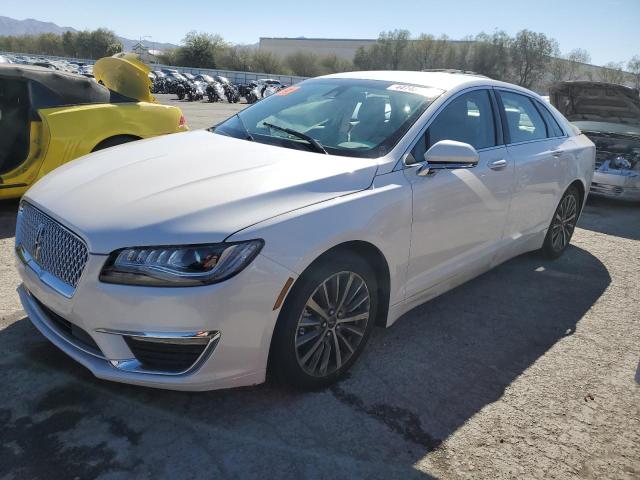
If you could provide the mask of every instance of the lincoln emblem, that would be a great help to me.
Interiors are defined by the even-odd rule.
[[[41,223],[38,226],[35,238],[33,256],[36,261],[39,261],[40,256],[41,252],[42,242],[44,233],[45,225]]]

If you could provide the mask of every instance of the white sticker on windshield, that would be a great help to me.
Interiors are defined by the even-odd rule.
[[[442,94],[443,90],[435,88],[429,87],[424,87],[412,85],[400,84],[393,84],[387,88],[387,90],[398,91],[402,92],[411,93],[423,96],[432,100],[436,98]]]

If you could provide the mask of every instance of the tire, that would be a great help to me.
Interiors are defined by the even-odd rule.
[[[287,298],[278,319],[272,344],[272,354],[271,371],[280,381],[301,389],[312,390],[323,388],[335,382],[350,368],[360,355],[368,340],[374,325],[378,306],[377,282],[374,272],[364,260],[357,256],[343,253],[312,265],[297,281]],[[314,308],[308,306],[313,300]],[[325,295],[323,284],[327,290]]]
[[[569,245],[573,234],[580,210],[581,204],[579,190],[573,185],[566,190],[555,211],[546,235],[541,251],[544,256],[550,259],[556,259],[560,257]]]
[[[94,152],[115,146],[135,141],[141,138],[129,135],[120,135],[118,136],[111,137],[102,141],[93,148],[91,152]]]

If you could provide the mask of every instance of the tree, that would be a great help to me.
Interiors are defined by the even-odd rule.
[[[633,74],[635,83],[635,88],[640,89],[640,55],[634,55],[631,59],[627,64],[627,68],[629,72]]]
[[[158,57],[160,63],[167,65],[178,65],[178,49],[170,49],[168,50],[164,50]]]
[[[314,54],[301,51],[294,52],[286,57],[285,61],[288,66],[295,75],[307,77],[317,76],[319,73],[319,66],[318,57]]]
[[[101,28],[90,32],[89,33],[89,58],[99,58],[112,55],[122,51],[122,45],[116,36],[113,31]]]
[[[558,47],[556,41],[547,37],[545,34],[533,32],[525,29],[519,32],[511,43],[510,51],[513,69],[516,82],[523,87],[530,88],[542,78],[551,60],[551,55],[558,55]]]
[[[624,83],[624,77],[623,66],[622,62],[607,62],[599,72],[600,81],[607,83],[620,84]]]
[[[566,55],[552,59],[550,66],[551,80],[554,82],[578,80],[584,76],[583,64],[589,64],[591,60],[590,54],[584,49],[577,48],[573,50]]]
[[[227,48],[222,52],[220,60],[220,66],[230,70],[243,71],[252,71],[252,66],[253,48],[248,46],[238,45]]]
[[[566,58],[569,63],[568,72],[568,80],[577,80],[581,75],[582,65],[591,63],[591,57],[589,53],[583,49],[577,48],[570,51]]]
[[[89,58],[95,59],[115,54],[122,51],[122,45],[118,39],[112,31],[103,28],[91,31],[72,32],[68,31],[60,35],[45,33],[37,35],[28,35],[16,37],[0,37],[0,49],[11,51],[49,55]]]
[[[339,57],[334,53],[325,56],[320,59],[320,64],[323,70],[327,73],[336,73],[349,71],[353,70],[353,63],[343,58]]]
[[[200,68],[217,68],[216,60],[223,50],[229,47],[221,36],[204,33],[199,33],[195,31],[190,31],[183,40],[183,45],[178,48],[177,53],[177,58],[179,65]]]
[[[479,73],[498,80],[507,80],[509,76],[510,62],[510,47],[512,39],[503,31],[497,31],[490,35],[483,32],[477,35],[472,50],[472,57],[470,65],[470,69],[475,72]]]
[[[393,30],[395,31],[382,32],[376,42],[368,47],[360,47],[355,54],[353,62],[356,67],[363,70],[371,70],[375,69],[390,70],[398,70],[400,65],[404,63],[406,52],[408,48],[410,34],[408,30]]]
[[[384,63],[390,70],[398,70],[400,65],[404,59],[405,52],[409,44],[410,32],[404,29],[396,29],[396,30],[381,33],[377,41],[381,48],[382,58],[384,59]]]
[[[71,31],[67,31],[62,34],[62,39],[61,41],[64,54],[73,57],[77,57],[75,42],[75,35]]]
[[[261,73],[275,73],[282,72],[283,68],[280,58],[272,52],[259,49],[254,52],[252,62],[253,71]]]
[[[353,62],[357,69],[362,70],[372,70],[374,69],[371,51],[370,52],[370,48],[366,48],[361,46],[355,51]]]

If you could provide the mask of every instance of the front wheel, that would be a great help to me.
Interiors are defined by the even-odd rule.
[[[576,225],[580,208],[580,196],[576,186],[570,186],[562,197],[556,210],[546,235],[541,251],[547,258],[554,259],[560,257],[569,245],[572,236]]]
[[[353,364],[361,353],[373,328],[378,302],[377,285],[374,273],[365,261],[355,255],[341,255],[312,267],[300,277],[291,291],[278,320],[272,347],[274,373],[282,380],[294,386],[306,389],[315,389],[327,386],[339,379]]]

